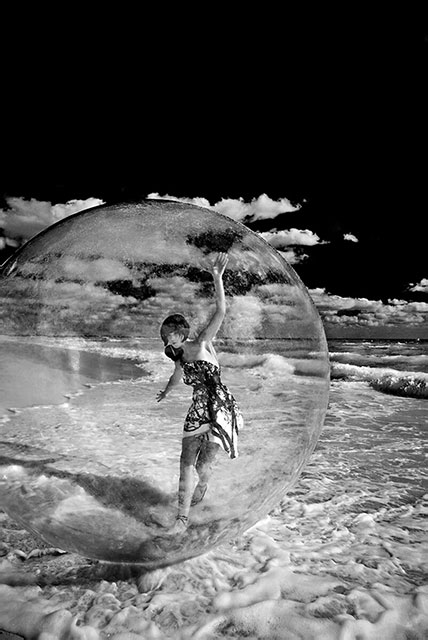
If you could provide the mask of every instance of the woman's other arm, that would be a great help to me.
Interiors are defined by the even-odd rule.
[[[157,395],[157,402],[159,402],[165,398],[167,394],[171,391],[172,388],[176,386],[181,382],[182,378],[182,368],[180,362],[176,360],[175,367],[174,371],[167,384],[164,390],[159,392]]]

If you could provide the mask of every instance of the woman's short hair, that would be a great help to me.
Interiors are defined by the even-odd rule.
[[[163,341],[166,346],[168,342],[168,335],[172,332],[179,331],[187,340],[190,330],[190,326],[182,314],[174,314],[167,317],[163,322],[160,329],[160,334]]]

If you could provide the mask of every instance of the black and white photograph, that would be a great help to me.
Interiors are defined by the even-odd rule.
[[[213,40],[201,25],[193,39],[175,37],[165,49],[166,31],[140,44],[132,37],[119,53],[106,33],[89,52],[82,32],[74,34],[73,47],[32,35],[24,62],[17,55],[4,78],[0,208],[0,638],[34,640],[394,640],[426,639],[428,631],[428,406],[428,278],[425,182],[427,37],[419,34],[412,48],[385,28],[353,27],[313,32],[289,27],[290,37],[260,23],[257,31],[226,29]]]

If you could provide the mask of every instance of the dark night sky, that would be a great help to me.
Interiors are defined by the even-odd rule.
[[[425,171],[416,149],[425,134],[426,97],[421,90],[426,73],[426,41],[411,48],[386,31],[353,29],[336,34],[296,36],[283,48],[276,32],[270,43],[239,40],[233,50],[219,38],[215,55],[199,48],[204,38],[153,67],[145,49],[138,58],[125,56],[118,62],[112,50],[106,60],[74,61],[71,55],[58,67],[50,66],[40,74],[40,64],[30,62],[22,76],[16,68],[8,88],[3,122],[2,183],[3,209],[7,209],[6,198],[12,196],[55,203],[95,197],[111,202],[144,198],[151,191],[181,197],[206,197],[212,204],[223,198],[243,198],[246,202],[265,193],[274,200],[285,197],[301,206],[300,210],[249,224],[254,230],[309,229],[325,242],[304,249],[309,258],[294,267],[309,288],[323,287],[329,294],[374,300],[394,299],[428,302],[427,292],[409,290],[409,286],[428,278],[428,270],[423,222],[427,200],[421,189]],[[358,243],[344,241],[346,232],[356,235]]]

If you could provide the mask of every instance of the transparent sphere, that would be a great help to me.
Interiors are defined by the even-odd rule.
[[[0,446],[0,507],[25,528],[55,546],[92,558],[113,562],[136,563],[152,569],[195,556],[245,531],[268,513],[297,480],[317,442],[328,402],[329,370],[326,341],[319,315],[297,274],[276,250],[245,226],[208,209],[170,201],[150,200],[139,203],[96,207],[68,217],[34,237],[4,264],[0,272],[2,372],[0,376],[2,435]],[[214,284],[209,262],[220,252],[228,252],[229,260],[223,277],[227,311],[214,343],[221,370],[221,379],[235,399],[245,421],[239,432],[239,457],[232,459],[220,448],[214,460],[204,500],[190,508],[188,527],[184,533],[173,533],[176,513],[183,426],[193,395],[192,385],[178,384],[161,403],[156,400],[175,368],[165,354],[159,331],[162,321],[173,312],[183,314],[191,326],[190,339],[205,327],[215,310]],[[192,469],[194,486],[199,478]]]

